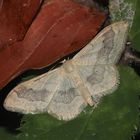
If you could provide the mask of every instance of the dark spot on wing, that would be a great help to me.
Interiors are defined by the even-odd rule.
[[[30,88],[30,89],[25,88],[27,87],[23,87],[19,89],[18,88],[17,95],[19,98],[24,98],[29,101],[40,101],[45,102],[45,97],[47,97],[46,93],[47,94],[51,93],[50,92],[46,90],[45,89],[36,91]]]
[[[94,67],[93,71],[91,75],[87,77],[87,81],[92,85],[93,85],[101,83],[104,77],[105,67],[101,66],[95,66],[95,69]]]
[[[53,99],[53,101],[58,103],[69,104],[73,101],[76,96],[79,96],[75,88],[71,88],[68,90],[62,91],[64,90],[58,91],[58,92]]]

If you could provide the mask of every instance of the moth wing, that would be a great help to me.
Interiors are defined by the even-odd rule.
[[[73,62],[83,82],[88,89],[90,93],[95,101],[99,100],[103,95],[107,94],[116,89],[117,86],[119,82],[119,75],[117,69],[115,65],[120,58],[121,53],[124,49],[126,41],[128,26],[129,25],[125,22],[119,22],[112,24],[102,30],[91,42],[74,57]]]
[[[81,95],[79,91],[75,85],[75,84],[69,76],[69,75],[63,77],[63,81],[60,84],[58,91],[56,93],[53,97],[47,108],[48,112],[49,113],[57,117],[58,119],[63,120],[69,120],[74,118],[79,114],[81,113],[84,108],[85,108],[87,104],[84,99]]]
[[[86,105],[86,104],[83,98],[77,90],[73,82],[61,68],[57,69],[42,75],[38,77],[22,83],[20,84],[11,91],[5,100],[4,105],[4,107],[8,110],[25,114],[31,113],[34,114],[38,113],[47,112],[52,115],[58,118],[58,119],[69,120],[77,116],[83,109]]]
[[[93,65],[98,62],[98,63],[103,64],[114,64],[119,61],[117,60],[119,59],[122,52],[124,50],[128,31],[128,23],[121,21],[122,22],[117,22],[110,25],[106,27],[98,34],[96,36],[90,43],[86,46],[73,58],[73,62],[78,65],[89,65],[89,64]]]
[[[119,75],[118,71],[116,67],[111,65],[94,65],[96,66],[91,65],[87,65],[86,67],[82,65],[77,67],[77,71],[79,74],[85,86],[88,90],[92,97],[94,102],[97,104],[101,97],[105,95],[113,92],[117,87],[119,83]]]
[[[37,113],[42,112],[46,109],[49,103],[57,89],[59,85],[60,78],[60,69],[56,69],[40,76],[38,76],[30,80],[24,82],[18,85],[9,93],[4,102],[4,107],[8,110],[23,113],[28,114],[26,113],[30,113],[34,114]]]

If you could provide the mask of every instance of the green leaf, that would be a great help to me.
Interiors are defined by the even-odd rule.
[[[132,26],[135,13],[136,9],[137,0],[132,0],[134,1],[130,0],[110,0],[110,6],[109,4],[110,14],[111,19],[114,23],[115,20],[115,22],[117,21],[124,20],[128,22],[129,22],[130,27]]]
[[[140,23],[139,25],[140,21],[140,7],[139,9],[140,5],[140,0],[134,0],[136,1],[135,5],[136,11],[135,9],[135,14],[134,18],[133,25],[130,32],[130,40],[131,40],[133,45],[136,49],[140,51],[140,25],[139,27]]]
[[[17,133],[19,132],[15,133],[13,133],[10,131],[4,128],[0,127],[0,139],[3,140],[15,140],[16,138],[17,137],[18,137]]]

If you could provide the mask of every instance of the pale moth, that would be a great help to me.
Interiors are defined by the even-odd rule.
[[[4,107],[8,110],[18,112],[25,114],[31,113],[32,114],[47,112],[57,118],[61,120],[69,120],[75,118],[88,104],[91,106],[96,106],[99,101],[101,97],[114,91],[118,84],[119,80],[117,67],[115,65],[118,61],[125,47],[126,40],[127,36],[128,25],[125,21],[121,21],[110,25],[102,30],[96,37],[77,54],[72,59],[67,61],[61,66],[57,68],[42,75],[20,84],[13,89],[6,98],[4,103]]]

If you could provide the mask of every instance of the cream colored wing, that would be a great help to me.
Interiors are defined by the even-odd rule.
[[[119,76],[118,71],[116,67],[111,65],[99,65],[91,66],[93,65],[81,66],[79,65],[77,68],[77,72],[80,76],[82,81],[83,81],[84,85],[87,89],[88,91],[91,95],[94,103],[95,103],[94,105],[99,102],[100,98],[104,95],[111,93],[117,88],[119,81]]]
[[[125,22],[119,22],[112,24],[101,31],[90,43],[75,56],[73,60],[73,64],[77,70],[77,71],[86,87],[87,87],[88,91],[92,96],[94,102],[98,102],[98,101],[102,96],[111,92],[115,90],[118,84],[119,80],[119,76],[118,71],[115,65],[118,61],[124,49],[126,41],[127,36],[128,24]]]
[[[47,112],[52,115],[58,118],[58,119],[69,120],[77,116],[83,109],[86,105],[86,103],[83,98],[77,90],[73,82],[70,78],[61,67],[57,69],[42,75],[38,77],[22,83],[20,84],[11,91],[5,100],[4,105],[6,109],[11,111],[18,112],[26,114],[30,113],[34,114],[38,113]]]
[[[125,45],[128,33],[128,25],[126,22],[122,21],[121,22],[117,22],[110,25],[106,27],[86,46],[73,58],[73,62],[77,65],[94,65],[98,63],[99,64],[116,64],[125,47]]]
[[[63,80],[60,84],[60,87],[57,93],[55,94],[50,103],[47,110],[49,111],[47,112],[53,115],[59,119],[65,120],[69,120],[74,118],[85,108],[87,104],[84,99],[81,95],[75,84],[72,79],[71,80],[69,76],[65,76]]]

